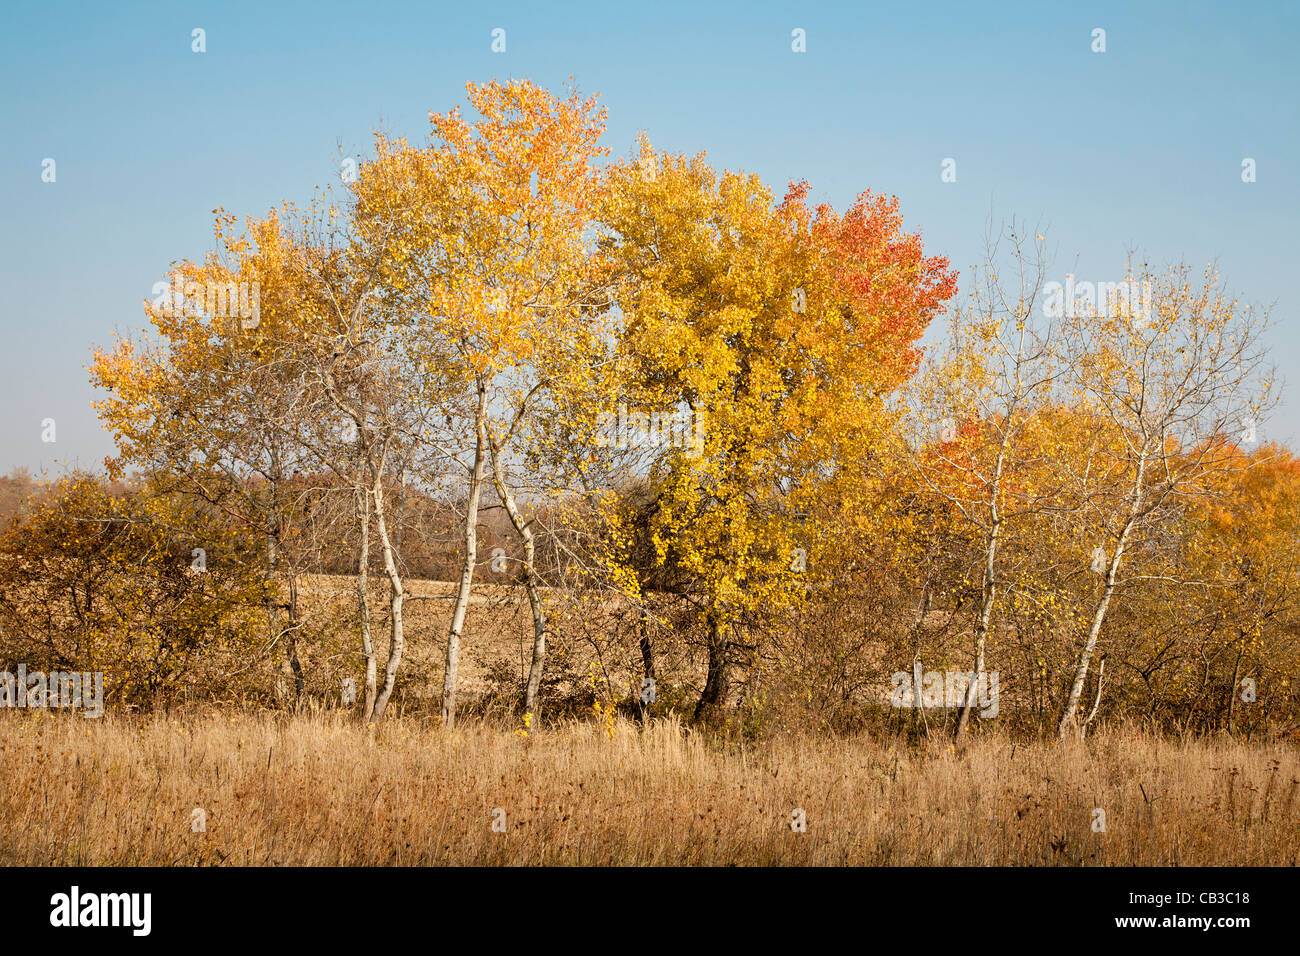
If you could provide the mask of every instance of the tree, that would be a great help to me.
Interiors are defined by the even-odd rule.
[[[219,212],[214,226],[218,247],[204,262],[181,262],[172,271],[165,292],[144,305],[156,340],[119,338],[113,350],[96,349],[91,366],[91,381],[108,394],[95,405],[116,443],[118,456],[107,463],[111,475],[121,477],[132,466],[155,476],[165,489],[194,496],[264,541],[257,566],[266,578],[283,580],[285,594],[267,599],[268,647],[283,641],[296,692],[302,692],[304,677],[296,640],[302,623],[297,584],[313,550],[301,532],[316,490],[300,477],[315,473],[317,460],[302,440],[303,431],[321,412],[320,400],[301,391],[294,354],[284,351],[310,334],[294,295],[292,244],[283,232],[280,214],[249,222],[242,235],[231,231],[235,218]],[[256,325],[238,311],[240,303],[256,307]],[[287,610],[287,623],[279,627],[278,611]]]
[[[531,608],[534,628],[532,659],[523,695],[524,710],[534,711],[545,660],[547,633],[532,520],[525,515],[512,465],[521,458],[536,466],[554,459],[564,421],[596,403],[601,379],[596,373],[604,348],[602,273],[592,259],[588,231],[600,183],[592,162],[605,152],[598,144],[605,113],[575,91],[564,100],[525,80],[466,87],[479,121],[467,123],[457,110],[430,115],[435,143],[417,151],[399,141],[379,143],[377,162],[364,168],[357,188],[362,235],[396,251],[381,269],[384,307],[417,343],[417,363],[428,393],[437,396],[448,416],[468,417],[473,451],[448,434],[448,457],[460,462],[468,476],[463,571],[448,636],[442,713],[445,726],[454,725],[459,647],[476,563],[476,525],[487,474],[524,548],[521,580]]]
[[[267,583],[247,554],[260,550],[243,528],[229,523],[223,510],[202,506],[193,496],[172,494],[152,481],[127,489],[80,472],[53,484],[41,500],[0,535],[0,649],[8,670],[21,661],[31,669],[103,672],[104,700],[146,708],[190,693],[225,694],[233,674],[248,671],[246,660],[257,652],[248,623],[262,612]],[[200,566],[191,556],[195,542],[203,542],[206,561]]]
[[[999,558],[1007,536],[1021,532],[1022,519],[1053,505],[1056,496],[1031,478],[1042,446],[1036,433],[1041,411],[1053,401],[1053,388],[1059,373],[1052,354],[1052,325],[1034,314],[1046,269],[1041,236],[1029,241],[1022,228],[1013,223],[987,238],[984,272],[975,276],[969,309],[955,311],[943,354],[922,379],[915,394],[919,412],[914,429],[929,440],[910,455],[923,489],[946,502],[977,536],[974,558],[978,566],[979,592],[974,611],[974,675],[985,673],[985,650],[1001,585],[1005,584]],[[977,681],[970,679],[954,732],[960,741],[976,702]],[[1005,270],[999,247],[1003,238],[1011,243]],[[1031,254],[1026,243],[1037,243]]]
[[[1213,476],[1211,493],[1192,499],[1189,510],[1193,529],[1186,546],[1185,561],[1201,584],[1193,595],[1193,606],[1198,625],[1194,633],[1205,634],[1206,646],[1199,657],[1213,661],[1215,671],[1212,680],[1206,667],[1200,667],[1201,691],[1209,690],[1216,719],[1231,733],[1238,728],[1238,714],[1268,710],[1268,703],[1281,703],[1296,692],[1288,686],[1297,667],[1297,599],[1300,584],[1300,461],[1283,447],[1273,444],[1236,452],[1236,467]]]
[[[896,203],[864,192],[842,217],[828,206],[807,207],[807,184],[794,184],[780,204],[756,177],[710,170],[701,156],[654,156],[643,143],[643,160],[610,168],[611,193],[601,224],[610,231],[604,248],[619,271],[618,306],[625,319],[621,347],[633,366],[634,399],[653,402],[652,410],[703,424],[696,448],[664,447],[650,470],[659,495],[653,532],[659,562],[671,559],[695,581],[689,596],[705,635],[708,666],[696,719],[715,719],[727,699],[730,666],[738,652],[752,651],[739,632],[744,623],[788,611],[802,601],[807,586],[795,549],[819,536],[804,520],[825,481],[880,429],[883,396],[914,371],[919,354],[913,344],[955,287],[945,259],[923,257],[919,237],[903,233]]]
[[[1144,267],[1129,274],[1130,289],[1140,286],[1145,302],[1128,297],[1081,310],[1066,326],[1075,403],[1109,422],[1110,432],[1072,475],[1079,514],[1094,523],[1103,540],[1098,542],[1102,581],[1083,640],[1079,641],[1072,680],[1058,721],[1058,734],[1065,737],[1074,726],[1084,684],[1131,541],[1177,503],[1177,494],[1201,494],[1210,476],[1237,467],[1229,437],[1252,432],[1271,401],[1271,380],[1265,367],[1260,341],[1268,317],[1228,296],[1214,270],[1208,268],[1198,283],[1185,265],[1159,275]]]

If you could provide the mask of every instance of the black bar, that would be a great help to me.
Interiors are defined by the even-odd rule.
[[[1282,868],[1119,868],[681,869],[277,868],[45,868],[1,870],[10,940],[25,947],[37,938],[141,944],[271,944],[376,945],[388,932],[420,941],[421,948],[480,940],[483,945],[597,945],[695,946],[712,936],[730,945],[770,944],[787,933],[806,943],[839,938],[874,950],[885,939],[942,947],[1015,943],[1064,946],[1070,951],[1088,940],[1186,941],[1197,937],[1228,947],[1262,932],[1274,939],[1291,928],[1296,871]],[[58,893],[70,898],[74,885],[88,919],[104,894],[149,893],[149,935],[136,935],[127,916],[118,927],[53,926]],[[143,896],[129,912],[142,925]],[[1154,919],[1154,925],[1118,925],[1133,919]]]

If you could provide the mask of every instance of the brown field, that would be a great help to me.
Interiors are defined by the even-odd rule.
[[[1296,865],[1300,860],[1300,757],[1292,744],[1209,739],[1165,740],[1107,729],[1081,743],[1014,742],[996,733],[976,737],[960,752],[937,742],[915,748],[893,740],[775,737],[754,745],[721,745],[665,719],[649,725],[570,723],[530,735],[471,721],[450,732],[408,717],[364,728],[339,713],[222,715],[210,712],[130,719],[33,712],[0,714],[0,748],[8,774],[0,796],[0,863],[8,865],[662,864],[931,865]],[[791,829],[794,809],[806,811],[806,833]],[[207,813],[203,833],[191,826],[195,807]],[[505,832],[492,831],[495,808],[505,811]],[[1092,829],[1097,807],[1105,811],[1105,832]]]

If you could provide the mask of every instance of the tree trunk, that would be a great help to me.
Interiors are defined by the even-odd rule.
[[[1067,736],[1075,721],[1079,702],[1086,679],[1090,663],[1114,589],[1119,555],[1122,550],[1123,537],[1108,568],[1104,591],[1101,599],[1097,606],[1084,644],[1079,654],[1071,687],[1058,724],[1058,737],[1063,738]]]
[[[1090,664],[1115,587],[1118,571],[1127,541],[1141,508],[1146,462],[1145,454],[1139,462],[1129,514],[1120,533],[1115,550],[1107,569],[1104,591],[1095,611],[1085,642],[1079,655],[1070,692],[1063,708],[1057,730],[1059,738],[1065,738],[1075,723],[1080,699]]]
[[[404,649],[403,613],[404,591],[386,521],[382,483],[383,467],[381,459],[372,492],[376,527],[379,537],[385,570],[390,584],[390,645],[384,684],[376,697],[372,719],[377,722],[382,719],[392,692]]]
[[[289,594],[288,610],[287,643],[288,656],[294,679],[295,693],[295,700],[300,700],[305,689],[305,677],[298,652],[297,635],[300,621],[299,616],[298,581],[296,572],[291,568],[287,575]]]
[[[536,705],[546,654],[546,624],[535,565],[535,540],[529,522],[524,520],[506,483],[504,467],[500,457],[500,448],[491,440],[494,480],[497,493],[513,525],[523,542],[523,579],[533,619],[534,636],[531,662],[523,699],[523,707],[526,714],[536,715]]]
[[[293,682],[295,703],[300,699],[305,683],[302,669],[297,650],[295,621],[293,617],[296,602],[292,574],[288,577],[291,594],[291,599],[287,606],[291,613],[286,628],[279,628],[279,613],[283,606],[277,600],[275,594],[269,594],[266,599],[268,614],[268,631],[273,641],[284,639],[285,655],[281,662],[281,674],[290,677]],[[278,539],[273,530],[267,533],[267,543],[266,550],[268,579],[273,580],[278,550]],[[277,689],[277,697],[282,696]]]
[[[1235,703],[1237,697],[1241,666],[1244,650],[1244,634],[1239,628],[1239,636],[1237,644],[1238,653],[1234,665],[1234,671],[1227,703],[1226,728],[1229,735],[1233,734],[1234,730],[1233,726]]]
[[[725,630],[716,616],[711,615],[709,620],[710,638],[708,652],[708,667],[705,686],[693,717],[696,722],[711,723],[718,721],[725,706],[728,688],[727,653]]]
[[[926,715],[925,700],[923,690],[924,671],[919,646],[914,654],[913,667],[912,698],[913,710],[916,715],[915,723],[925,737],[929,737],[928,719]]]
[[[995,561],[999,543],[1000,520],[995,507],[986,549],[980,614],[976,625],[975,644],[975,679],[969,683],[954,734],[954,739],[959,741],[965,732],[976,701],[978,685],[985,669],[985,648],[991,620],[991,616],[996,596]]]
[[[640,614],[639,625],[639,643],[643,667],[643,677],[653,681],[655,677],[655,666],[652,642],[650,636],[648,613],[643,609]],[[636,699],[638,720],[644,721],[648,708],[648,704],[642,701],[640,689],[638,689]]]
[[[365,661],[364,700],[362,711],[363,721],[371,721],[377,693],[377,662],[372,638],[368,594],[368,572],[370,548],[370,511],[368,494],[359,484],[355,491],[356,508],[361,531],[358,565],[357,594],[361,639]]]
[[[1092,709],[1081,725],[1080,730],[1080,738],[1082,739],[1086,734],[1087,728],[1096,716],[1098,711],[1103,690],[1104,680],[1104,671],[1106,660],[1106,654],[1103,653],[1099,660],[1099,664],[1095,699]]]
[[[486,387],[481,381],[478,385],[478,399],[475,412],[476,446],[468,496],[464,537],[465,547],[462,573],[448,634],[441,714],[443,727],[454,728],[456,709],[456,696],[459,647],[471,592],[477,558],[477,518],[485,473],[486,437]]]
[[[989,524],[986,540],[980,611],[976,626],[975,643],[975,680],[969,684],[953,737],[959,742],[965,732],[975,703],[978,685],[985,669],[985,648],[996,597],[996,559],[1000,543],[1000,531],[1003,518],[1000,506],[1001,480],[1004,470],[1013,427],[1010,418],[1015,412],[1019,396],[1011,403],[1007,424],[1004,428],[991,482],[988,500]],[[1018,353],[1016,369],[1018,374],[1020,357]]]

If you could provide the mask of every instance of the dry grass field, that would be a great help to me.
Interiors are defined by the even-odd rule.
[[[221,715],[210,711],[130,719],[10,712],[0,716],[0,753],[9,773],[0,794],[0,863],[8,865],[612,864],[979,865],[1295,865],[1300,862],[1300,756],[1290,743],[1242,743],[1225,738],[1167,741],[1119,730],[1104,731],[1086,741],[1016,743],[998,735],[977,736],[961,751],[936,742],[915,747],[895,740],[776,737],[753,745],[719,744],[665,719],[646,726],[577,722],[530,734],[470,721],[450,733],[415,718],[397,718],[376,729],[359,726],[339,713]],[[806,831],[791,827],[795,809],[804,810]]]

